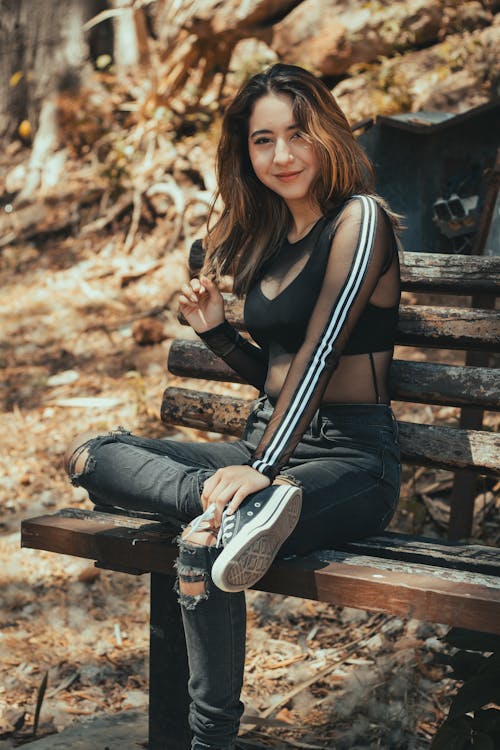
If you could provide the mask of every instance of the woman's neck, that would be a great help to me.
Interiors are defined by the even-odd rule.
[[[293,243],[298,241],[307,234],[312,227],[322,216],[322,214],[319,207],[311,207],[307,210],[298,212],[291,210],[292,216],[292,222],[290,230],[287,237],[289,241]]]

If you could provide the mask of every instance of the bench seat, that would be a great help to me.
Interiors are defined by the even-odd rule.
[[[479,545],[459,544],[391,533],[343,545],[342,549],[319,551],[309,555],[278,559],[255,588],[264,591],[343,605],[500,634],[500,550]],[[159,522],[104,512],[67,508],[56,513],[23,521],[21,545],[95,560],[98,567],[137,574],[156,573],[174,576],[173,564],[177,551],[173,538],[175,532]]]

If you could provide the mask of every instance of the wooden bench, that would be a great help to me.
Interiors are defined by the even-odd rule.
[[[500,634],[500,550],[492,547],[419,538],[393,533],[286,560],[278,559],[256,589]],[[189,732],[187,726],[187,665],[179,608],[172,589],[173,563],[176,553],[171,530],[157,522],[94,511],[85,511],[69,508],[54,514],[26,520],[22,523],[22,546],[89,558],[104,569],[151,574],[150,703],[149,750],[189,750]],[[393,400],[500,411],[499,368],[431,363],[403,359],[400,349],[391,371],[391,390]],[[493,309],[402,304],[398,345],[492,353],[500,342],[500,314]],[[478,472],[490,478],[500,470],[500,436],[486,429],[463,429],[451,426],[400,421],[403,462]],[[500,258],[407,254],[402,265],[403,287],[406,291],[458,295],[498,295],[500,284]],[[169,386],[162,401],[163,422],[232,435],[239,435],[251,402],[239,397]],[[170,346],[169,369],[173,375],[210,380],[212,389],[220,390],[216,383],[238,381],[237,376],[198,342],[177,340]],[[241,328],[241,303],[228,295],[228,318]]]

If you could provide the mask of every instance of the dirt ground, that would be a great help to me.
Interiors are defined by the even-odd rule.
[[[64,232],[5,248],[0,258],[2,390],[0,472],[0,570],[2,606],[0,616],[0,737],[9,747],[27,742],[34,725],[36,704],[45,675],[48,679],[38,724],[37,737],[61,730],[77,717],[147,709],[148,579],[97,570],[87,561],[19,548],[20,519],[70,506],[91,507],[84,491],[69,484],[62,469],[62,454],[73,433],[89,429],[108,430],[120,425],[144,435],[205,438],[192,429],[167,430],[159,421],[159,407],[164,386],[181,382],[165,374],[169,341],[180,331],[175,312],[175,291],[185,277],[187,242],[161,259],[145,240],[136,254],[122,251],[126,229],[116,221],[106,231],[76,237]],[[455,685],[432,660],[442,648],[443,627],[294,599],[250,592],[248,652],[244,699],[246,704],[242,739],[254,746],[281,748],[367,748],[424,750],[444,716]],[[393,528],[440,536],[443,532],[449,475],[406,469],[401,505]],[[498,545],[498,510],[491,484],[481,484],[474,538]],[[151,313],[161,341],[145,346],[134,341],[135,323]],[[456,409],[433,410],[437,422],[457,419]],[[412,406],[398,405],[400,411],[412,411]],[[492,428],[498,427],[493,415],[488,415]]]

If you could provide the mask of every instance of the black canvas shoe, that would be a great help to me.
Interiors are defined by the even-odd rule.
[[[231,592],[241,591],[251,587],[266,573],[281,546],[296,526],[301,511],[302,495],[300,488],[287,484],[275,484],[246,499],[232,516],[223,514],[218,540],[223,549],[212,567],[212,579],[216,586],[224,591]]]

